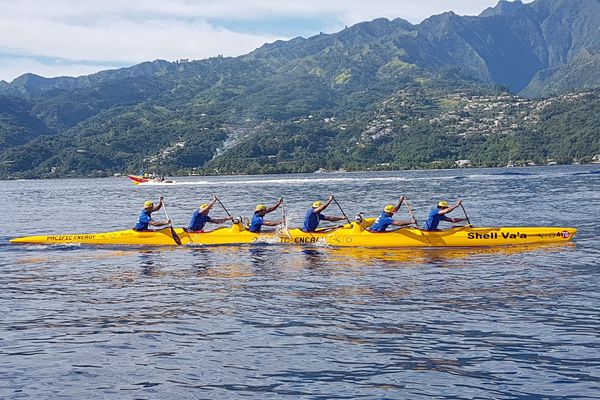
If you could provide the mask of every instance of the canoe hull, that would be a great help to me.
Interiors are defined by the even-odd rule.
[[[384,247],[388,248],[403,247],[483,247],[520,245],[544,243],[557,243],[570,241],[576,233],[576,228],[558,227],[484,227],[480,228],[466,227],[459,227],[442,231],[434,231],[430,232],[412,228],[405,228],[394,231],[379,233],[372,233],[355,224],[352,229],[340,229],[327,236],[325,240],[328,245],[339,247]]]
[[[199,246],[204,245],[220,245],[239,244],[262,243],[277,243],[279,237],[274,233],[269,232],[261,233],[254,233],[239,227],[239,225],[234,225],[230,228],[224,227],[215,229],[211,231],[199,233],[191,232],[183,232],[180,236],[183,245]]]
[[[318,230],[314,232],[305,232],[298,228],[294,228],[287,231],[282,231],[279,235],[279,242],[281,243],[302,245],[307,244],[325,244],[325,239],[328,235],[332,233],[332,230],[325,229],[323,230]]]
[[[9,240],[12,244],[79,244],[102,245],[125,245],[148,246],[172,246],[177,245],[169,227],[150,231],[143,231],[127,230],[111,232],[86,234],[73,234],[23,237]],[[280,234],[274,232],[254,233],[244,229],[237,225],[230,227],[225,227],[206,232],[188,232],[181,228],[173,229],[183,245],[217,245],[263,243],[279,243],[281,238]]]
[[[238,225],[234,225],[230,228],[218,228],[208,232],[202,233],[185,232],[180,236],[182,244],[195,245],[218,245],[235,244],[266,243],[273,244],[277,243],[294,244],[310,244],[325,243],[325,237],[331,232],[327,230],[312,232],[304,232],[297,228],[281,231],[257,233],[250,232],[244,229],[240,229]]]
[[[169,228],[150,231],[143,231],[127,230],[111,232],[87,234],[71,234],[61,235],[33,236],[11,239],[10,243],[51,244],[49,245],[64,244],[81,244],[104,245],[129,245],[152,246],[157,246],[176,245]],[[176,234],[184,233],[182,229],[175,229]]]
[[[390,248],[413,247],[484,247],[569,242],[576,233],[576,228],[556,227],[492,227],[482,228],[462,227],[441,231],[429,232],[411,228],[407,228],[381,233],[371,233],[359,225],[354,224],[330,231],[326,230],[310,233],[295,229],[279,232],[252,233],[236,225],[216,229],[205,233],[187,232],[183,229],[176,227],[175,232],[183,245],[219,245],[261,243],[306,244],[325,244],[336,247],[371,247]],[[127,230],[101,233],[36,236],[23,237],[10,240],[12,244],[74,244],[113,245],[160,246],[175,246],[176,243],[169,228],[159,230],[141,231]]]

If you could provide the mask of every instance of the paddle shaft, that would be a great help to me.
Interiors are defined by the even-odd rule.
[[[287,219],[285,207],[283,202],[281,203],[282,211],[282,216],[284,228],[287,230]]]
[[[172,223],[169,224],[169,225],[173,239],[177,245],[181,245],[182,243],[179,237],[176,233],[172,225]],[[166,206],[163,199],[163,209],[167,220],[170,220]]]
[[[229,213],[227,209],[223,204],[218,197],[215,196],[216,201],[219,203],[229,217],[232,217],[230,213]]]
[[[464,207],[461,202],[461,204],[460,205],[462,209],[469,226],[472,226],[470,220]]]
[[[409,203],[405,200],[404,202],[406,203],[407,209],[411,217],[415,222],[415,224],[417,228],[421,234],[426,240],[430,247],[431,245],[431,243],[428,237],[420,228],[412,210]]]
[[[281,204],[282,208],[283,228],[286,232],[286,234],[291,241],[292,238],[288,228],[286,212],[285,207],[283,201]]]
[[[419,229],[420,229],[418,222],[416,219],[408,201],[404,200],[404,204],[405,203],[410,216],[415,222],[416,227]]]
[[[342,214],[345,218],[350,226],[352,225],[351,221],[349,219],[338,202],[333,196],[332,199],[336,204],[340,210]]]

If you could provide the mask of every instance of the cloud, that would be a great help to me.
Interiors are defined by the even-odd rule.
[[[178,20],[160,20],[140,21],[122,20],[90,26],[56,23],[45,19],[30,20],[31,28],[0,16],[0,46],[4,51],[15,54],[32,55],[74,60],[129,62],[138,62],[160,58],[170,59],[185,58],[203,58],[217,54],[232,55],[250,51],[265,42],[275,40],[277,36],[243,34],[215,27],[205,21],[197,20],[186,21]]]
[[[413,0],[302,0],[244,0],[102,0],[56,0],[45,2],[37,0],[0,0],[0,53],[14,58],[3,61],[0,79],[10,80],[25,72],[42,71],[46,76],[67,75],[79,70],[89,74],[95,64],[101,69],[107,65],[130,65],[149,60],[159,59],[174,60],[182,58],[200,59],[217,55],[235,56],[249,52],[265,43],[280,39],[288,39],[297,35],[310,36],[322,32],[334,32],[348,25],[380,17],[392,18],[402,17],[416,24],[428,16],[452,9],[459,14],[476,14],[494,4],[496,0],[421,0],[417,3]],[[45,58],[62,60],[60,63],[48,63]]]
[[[50,62],[47,60],[41,61],[33,58],[21,57],[0,57],[0,79],[6,80],[10,80],[21,75],[26,72],[33,73],[42,76],[52,77],[61,76],[78,76],[91,74],[102,70],[118,68],[124,65],[98,64],[82,64],[65,61],[58,61]],[[8,79],[3,79],[3,77],[8,77]]]
[[[401,17],[416,23],[433,14],[451,10],[459,14],[477,14],[485,8],[495,4],[497,0],[421,0],[417,2],[413,0],[371,0],[367,3],[363,0],[331,0],[327,1],[317,0],[275,0],[219,0],[105,0],[100,2],[92,0],[54,0],[50,2],[41,2],[37,0],[24,0],[16,1],[1,0],[3,14],[8,15],[27,17],[37,16],[54,19],[87,19],[94,20],[99,16],[105,19],[153,18],[157,17],[164,18],[236,19],[240,20],[289,17],[306,18],[321,18],[354,23],[380,17],[396,18]]]

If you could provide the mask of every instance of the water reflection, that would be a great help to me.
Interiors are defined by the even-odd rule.
[[[258,245],[249,247],[248,252],[248,258],[252,266],[258,270],[264,269],[266,267],[272,266],[272,264],[269,260],[269,253],[273,251],[271,251],[268,246]]]
[[[142,275],[147,276],[151,276],[155,275],[156,271],[156,263],[157,251],[149,250],[140,250],[138,254],[139,264],[142,269]]]
[[[307,269],[322,269],[326,265],[327,255],[321,249],[315,248],[305,248],[301,250],[307,265]]]
[[[191,265],[196,271],[196,273],[200,275],[204,273],[206,269],[210,268],[213,264],[213,251],[205,247],[194,247],[189,250],[191,255]]]
[[[469,214],[481,226],[503,221],[508,224],[547,223],[580,226],[575,244],[477,249],[368,249],[259,245],[141,249],[133,248],[64,247],[31,248],[0,245],[0,307],[3,311],[0,328],[3,382],[0,386],[0,398],[45,398],[49,389],[67,398],[80,398],[84,392],[103,398],[271,398],[300,397],[308,399],[339,398],[542,398],[598,398],[599,322],[597,214],[597,175],[581,175],[579,184],[554,169],[527,176],[498,176],[487,170],[421,172],[401,171],[379,174],[347,174],[348,182],[312,183],[313,175],[303,175],[302,191],[285,176],[260,187],[266,196],[291,198],[288,212],[303,216],[307,192],[338,194],[354,201],[346,207],[374,214],[390,197],[389,178],[402,178],[403,191],[414,201],[418,219],[426,214],[432,198],[459,194],[469,201]],[[142,199],[160,194],[153,188],[132,188],[128,181],[102,180],[4,182],[0,195],[11,219],[4,232],[32,234],[28,191],[36,190],[54,218],[46,220],[48,232],[101,231],[129,220]],[[234,214],[253,207],[257,184],[247,184],[248,177],[230,177],[238,189],[222,200],[240,207]],[[87,210],[80,215],[66,204],[103,196],[110,211],[89,222]],[[197,204],[198,186],[169,187],[171,199]],[[541,205],[548,198],[566,208],[557,216]],[[187,208],[172,206],[172,218],[181,221],[189,219]],[[451,181],[453,193],[446,193],[449,181],[441,178],[458,175],[469,177]],[[209,182],[224,178],[204,178],[207,190],[223,190]]]
[[[554,252],[561,252],[574,247],[575,243],[566,243],[562,244],[546,244],[519,246],[491,247],[487,248],[426,248],[404,249],[349,248],[323,248],[310,250],[311,257],[316,257],[317,253],[322,258],[326,253],[332,263],[354,260],[357,265],[370,265],[375,262],[398,266],[421,265],[450,266],[452,261],[461,259],[476,258],[483,256],[499,257],[536,252],[542,252],[546,254]]]

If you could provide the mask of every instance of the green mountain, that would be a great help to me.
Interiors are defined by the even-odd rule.
[[[502,2],[477,17],[463,17],[450,13],[434,16],[415,26],[401,19],[363,22],[340,32],[267,44],[244,56],[173,63],[159,60],[82,77],[43,78],[29,73],[9,83],[0,82],[0,177],[90,176],[138,170],[143,167],[164,173],[231,173],[313,171],[320,168],[339,169],[434,167],[459,165],[503,165],[510,161],[542,163],[592,159],[600,150],[597,135],[600,95],[594,88],[599,87],[600,0],[538,0],[529,4]],[[521,92],[528,97],[511,94]]]
[[[513,34],[512,46],[518,48],[516,57],[522,59],[522,64],[514,63],[514,72],[524,68],[528,72],[523,79],[524,87],[508,85],[511,89],[518,90],[524,95],[531,97],[546,96],[561,93],[568,90],[576,90],[599,86],[599,64],[590,65],[590,59],[597,58],[600,53],[600,36],[597,29],[600,24],[600,0],[556,0],[550,1],[538,0],[524,6],[516,1],[512,7],[503,7],[506,3],[501,2],[495,10],[486,10],[481,16],[487,16],[508,28]],[[507,48],[503,54],[511,58],[515,56],[515,51]],[[511,70],[504,70],[504,74],[511,74]],[[533,68],[537,61],[539,68]]]

